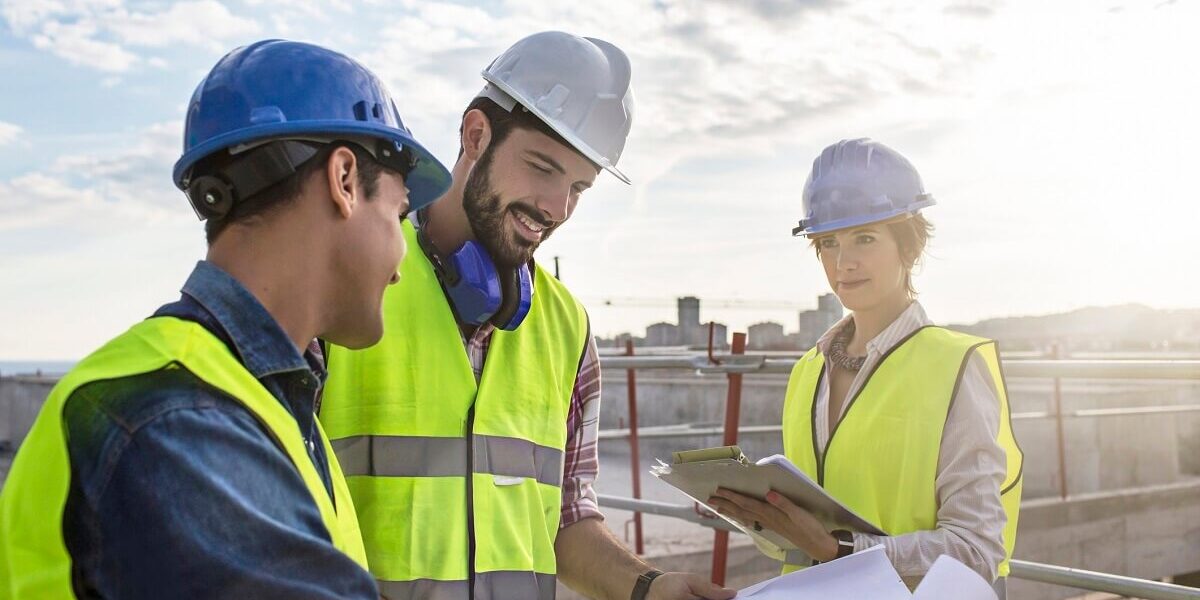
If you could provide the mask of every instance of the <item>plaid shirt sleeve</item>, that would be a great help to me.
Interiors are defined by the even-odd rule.
[[[577,375],[568,414],[562,494],[560,529],[586,518],[604,518],[597,505],[597,497],[593,485],[598,473],[598,456],[597,452],[599,413],[601,397],[601,372],[598,353],[594,338],[589,338]]]

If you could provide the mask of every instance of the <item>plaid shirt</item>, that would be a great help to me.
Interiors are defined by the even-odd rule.
[[[590,337],[576,377],[566,424],[567,430],[562,491],[560,529],[586,518],[604,518],[598,508],[596,494],[593,487],[598,471],[598,421],[601,392],[601,372],[595,340]],[[496,328],[489,323],[480,327],[468,338],[464,332],[463,339],[477,383],[481,376],[492,335]]]

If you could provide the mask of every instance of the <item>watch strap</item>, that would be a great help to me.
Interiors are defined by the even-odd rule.
[[[851,554],[854,552],[854,541],[852,532],[845,530],[835,530],[830,533],[838,540],[838,550],[836,558],[842,558]]]
[[[663,572],[656,569],[653,569],[639,575],[632,592],[631,596],[631,600],[644,600],[649,592],[650,586],[654,579],[664,574]]]
[[[842,558],[854,553],[854,544],[853,533],[847,530],[840,529],[831,531],[830,534],[837,540],[838,546],[837,553],[834,559]],[[812,559],[812,567],[822,563],[820,560]]]

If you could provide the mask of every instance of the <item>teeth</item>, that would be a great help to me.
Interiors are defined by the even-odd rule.
[[[524,225],[531,230],[535,232],[540,232],[545,228],[537,224],[530,219],[525,215],[518,212],[514,212],[514,214],[519,221]]]

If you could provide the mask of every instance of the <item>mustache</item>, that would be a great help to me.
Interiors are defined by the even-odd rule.
[[[536,211],[533,209],[524,205],[516,204],[509,207],[509,210],[516,212],[518,211],[529,219],[542,226],[547,228],[551,228],[557,225],[557,222],[546,219]]]

